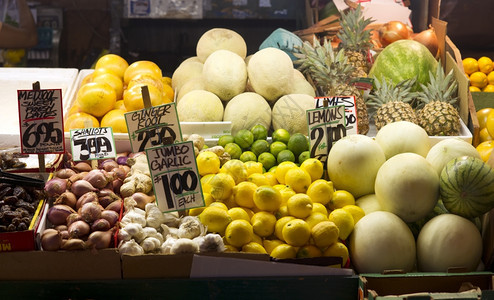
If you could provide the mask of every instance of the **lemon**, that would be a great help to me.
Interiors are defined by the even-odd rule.
[[[214,201],[216,202],[212,202],[209,206],[210,207],[217,207],[225,210],[228,211],[228,208],[226,204],[222,202],[218,201]]]
[[[263,211],[261,211],[254,214],[251,219],[251,223],[255,234],[259,235],[261,237],[267,237],[274,233],[275,227],[275,225],[277,221],[276,217],[271,213]]]
[[[311,183],[312,182],[311,177],[305,170],[299,167],[295,167],[297,168],[292,168],[287,171],[285,175],[285,184],[289,185],[296,193],[306,193],[307,190]]]
[[[188,211],[188,215],[193,216],[197,216],[208,206],[213,202],[215,201],[209,193],[203,193],[204,207],[201,207],[193,208]]]
[[[223,245],[225,246],[225,248],[224,252],[240,252],[238,251],[240,250],[235,247],[231,245],[227,244]]]
[[[317,179],[310,184],[306,192],[314,203],[320,203],[324,205],[328,204],[333,196],[334,190],[332,181],[328,181],[323,179]]]
[[[241,182],[233,188],[233,193],[234,199],[238,206],[246,207],[247,208],[251,208],[255,206],[253,198],[255,192],[258,187],[257,185],[252,182],[244,181],[245,182]]]
[[[203,176],[209,174],[215,174],[219,172],[220,168],[220,160],[218,156],[214,153],[210,151],[204,151],[206,152],[201,152],[197,155],[196,160],[198,171],[200,176]]]
[[[313,205],[312,209],[312,213],[319,212],[327,216],[328,214],[328,212],[327,207],[320,203],[314,203],[311,205]]]
[[[485,127],[481,129],[479,133],[480,141],[481,142],[488,141],[492,141],[493,139],[490,135],[487,128]]]
[[[354,228],[354,222],[353,218],[351,214],[345,210],[341,209],[343,208],[339,208],[334,210],[328,215],[328,220],[334,222],[338,228],[339,230],[339,238],[342,240],[346,240],[349,235],[350,235]]]
[[[355,224],[363,217],[365,216],[365,212],[361,207],[354,205],[347,205],[342,208],[342,209],[350,213],[351,214]]]
[[[494,92],[494,84],[487,84],[482,90],[482,92]]]
[[[323,255],[323,256],[332,257],[341,257],[342,259],[342,266],[345,266],[347,261],[348,261],[349,255],[348,249],[343,243],[339,242],[335,242],[326,249],[324,250]]]
[[[491,59],[488,57],[484,56],[478,59],[479,72],[480,71],[486,74],[491,73],[489,72],[493,71],[493,63]]]
[[[315,158],[308,158],[301,163],[300,168],[301,168],[307,172],[310,176],[312,182],[321,178],[323,174],[324,170],[324,167],[321,161]]]
[[[311,230],[311,236],[314,242],[317,247],[324,248],[338,241],[339,236],[340,232],[339,229],[335,223],[331,221],[323,221],[315,225]]]
[[[211,173],[204,176],[203,177],[202,175],[200,180],[203,193],[210,193],[211,187],[209,183],[209,181],[213,178],[215,174]]]
[[[192,216],[197,216],[206,208],[204,207],[199,207],[195,208],[192,208],[188,210],[187,215]]]
[[[256,190],[254,194],[253,200],[255,205],[258,209],[270,212],[274,212],[280,208],[282,200],[280,192],[274,188],[268,185],[262,185],[264,186],[259,186]]]
[[[255,243],[262,244],[263,242],[263,238],[258,235],[257,234],[253,233],[252,240],[252,242],[257,242]]]
[[[245,210],[249,216],[249,222],[250,220],[255,213],[251,208],[244,207],[240,207]]]
[[[328,221],[328,217],[327,214],[325,214],[318,212],[312,212],[308,217],[304,219],[307,223],[311,229],[317,224],[324,221]]]
[[[492,71],[488,73],[487,76],[488,82],[489,84],[494,85],[494,71]]]
[[[303,219],[295,219],[287,222],[283,227],[282,231],[283,239],[290,245],[297,247],[303,246],[303,245],[307,244],[311,236],[311,230],[308,225]]]
[[[473,86],[469,86],[469,91],[472,92],[481,92],[481,89],[477,87]]]
[[[231,218],[233,220],[243,219],[250,222],[250,218],[248,213],[243,208],[239,207],[233,207],[228,210],[228,214]]]
[[[247,170],[243,162],[237,159],[231,159],[223,164],[220,169],[219,172],[226,173],[230,175],[234,180],[236,185],[237,184],[247,179]]]
[[[288,209],[286,205],[282,205],[278,210],[279,211],[276,211],[275,215],[277,218],[278,219],[283,218],[281,217],[289,216]]]
[[[291,259],[296,258],[297,251],[296,248],[288,244],[282,244],[277,246],[271,251],[270,256],[277,259]]]
[[[288,199],[287,204],[288,213],[293,216],[297,218],[301,218],[302,219],[307,217],[312,213],[313,205],[311,200],[309,196],[305,194],[301,193],[297,193]]]
[[[247,176],[250,176],[251,174],[258,173],[263,173],[263,167],[262,163],[255,161],[247,161],[243,163],[245,164],[247,171]]]
[[[276,176],[274,172],[267,172],[263,173],[267,181],[270,186],[274,186],[278,184],[278,182],[276,178]]]
[[[226,228],[231,221],[231,219],[226,210],[218,207],[214,207],[209,206],[204,209],[202,213],[198,216],[201,223],[207,226],[208,232],[216,232],[220,234],[224,233]]]
[[[251,182],[257,185],[258,186],[269,185],[270,187],[270,183],[264,174],[258,173],[252,173],[254,174],[250,174],[247,178],[247,181]]]
[[[336,208],[341,208],[347,205],[355,205],[355,199],[353,195],[349,192],[345,190],[337,190],[333,192],[332,199],[331,199],[328,204],[328,208],[331,210],[338,209]]]
[[[227,206],[228,209],[230,209],[234,207],[237,207],[238,206],[236,202],[235,201],[233,194],[231,196],[226,199],[221,201],[223,203]]]
[[[476,59],[469,57],[462,59],[462,61],[463,67],[466,74],[469,75],[475,72],[479,71],[479,65]]]
[[[278,165],[275,171],[275,174],[277,179],[280,184],[285,184],[285,176],[288,170],[293,169],[291,168],[295,168],[298,166],[293,162],[289,161],[286,161],[279,164]]]
[[[228,199],[229,197],[233,195],[233,189],[235,185],[235,181],[229,174],[223,173],[216,173],[209,183],[211,187],[210,193],[215,200],[219,201]]]
[[[241,247],[248,243],[252,240],[253,230],[252,226],[249,222],[245,220],[240,219],[238,220],[234,220],[230,222],[226,228],[225,233],[225,238],[228,244],[237,247]]]
[[[280,218],[276,221],[275,228],[275,236],[279,239],[283,241],[285,241],[283,237],[282,231],[285,224],[295,219],[295,217],[291,216],[285,216]]]
[[[485,73],[478,71],[470,75],[469,80],[470,78],[470,84],[481,89],[485,87],[488,83],[487,76]]]
[[[290,197],[296,194],[296,193],[290,186],[286,185],[276,185],[278,186],[277,188],[280,192],[282,196],[282,205],[286,205],[286,203]]]
[[[271,239],[264,239],[263,243],[263,247],[264,247],[268,254],[271,254],[272,250],[277,246],[281,244],[284,244],[284,241],[277,239],[269,240]]]
[[[319,248],[313,245],[306,245],[299,248],[296,255],[297,258],[306,258],[321,257],[323,253]]]
[[[264,247],[260,244],[256,242],[250,242],[242,246],[242,252],[251,253],[260,253],[267,254],[267,252]]]

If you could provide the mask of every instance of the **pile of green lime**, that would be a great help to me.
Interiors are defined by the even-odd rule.
[[[269,170],[275,167],[282,162],[290,161],[300,165],[305,159],[310,158],[309,145],[309,140],[304,134],[298,133],[291,134],[285,129],[278,129],[273,132],[270,139],[268,136],[268,129],[264,126],[260,124],[254,126],[250,129],[241,129],[234,135],[224,135],[219,138],[218,145],[223,146],[225,151],[229,153],[232,159],[238,159],[244,162],[249,161],[256,161],[262,163],[265,170]]]

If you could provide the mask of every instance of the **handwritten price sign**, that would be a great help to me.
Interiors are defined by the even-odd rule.
[[[111,127],[102,127],[98,128],[87,128],[71,130],[70,132],[73,161],[89,160],[109,158],[112,158],[116,156],[116,151],[113,136],[113,132]]]
[[[18,105],[21,141],[21,153],[26,154],[35,154],[64,153],[65,147],[63,133],[63,117],[61,89],[38,89],[34,90],[18,90]]]
[[[325,166],[329,152],[333,144],[338,140],[347,135],[345,123],[345,105],[337,105],[339,106],[324,107],[306,111],[307,122],[309,127],[310,151],[310,157],[319,159]]]
[[[168,104],[146,108],[145,109],[131,112],[125,114],[129,135],[133,152],[141,152],[148,148],[171,144],[182,140],[180,125],[177,114],[175,103]]]
[[[188,141],[169,145],[146,149],[146,152],[151,175],[153,179],[153,185],[158,207],[164,212],[183,210],[204,206],[204,200],[202,196],[202,190],[198,174],[194,151],[194,146],[192,141]]]
[[[345,109],[345,123],[347,134],[357,134],[358,130],[357,109],[354,96],[338,96],[334,97],[315,97],[316,104],[316,108],[324,107],[324,101],[328,101],[326,106],[332,106],[343,105]]]

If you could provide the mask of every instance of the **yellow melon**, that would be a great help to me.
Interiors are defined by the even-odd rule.
[[[176,102],[178,103],[183,96],[189,92],[193,90],[204,90],[206,89],[202,76],[200,76],[192,78],[185,83],[184,83],[180,89],[177,94]]]
[[[271,108],[268,102],[263,97],[256,93],[250,92],[244,92],[231,99],[227,104],[224,112],[223,121],[228,121],[232,122],[231,131],[234,136],[240,129],[246,129],[250,130],[255,124],[261,124],[267,128],[270,128],[271,124]]]
[[[315,108],[315,101],[312,96],[305,94],[289,94],[281,97],[274,105],[272,111],[272,121],[273,129],[276,130],[282,128],[287,130],[291,133],[289,134],[300,133],[308,136],[308,128],[306,118],[306,110]]]
[[[192,60],[187,62],[182,62],[175,70],[172,75],[172,87],[175,91],[179,91],[183,85],[189,80],[195,77],[202,76],[203,65],[201,62],[193,61]]]
[[[211,92],[204,90],[193,90],[184,95],[177,105],[177,113],[180,121],[185,122],[207,122],[222,121],[224,109],[222,102],[218,96]]]
[[[221,49],[229,50],[237,54],[244,59],[247,53],[247,46],[245,41],[241,35],[234,31],[229,29],[223,28],[213,28],[204,33],[200,38],[197,43],[196,48],[196,54],[201,62],[205,62],[208,56],[215,51]]]
[[[289,94],[306,94],[315,97],[316,95],[314,87],[310,84],[300,71],[296,70],[298,69],[293,69],[293,75],[292,84],[289,90]]]

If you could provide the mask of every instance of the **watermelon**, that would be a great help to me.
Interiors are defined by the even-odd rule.
[[[468,218],[473,218],[478,217],[490,211],[494,206],[494,170],[487,164],[480,159],[475,157],[463,156],[454,159],[447,163],[441,172],[440,181],[440,196],[447,210],[452,213]]]
[[[434,72],[438,62],[427,48],[422,44],[413,40],[398,40],[385,47],[378,55],[369,72],[369,77],[380,80],[384,78],[392,81],[395,85],[404,80],[416,78],[417,80],[412,91],[418,91],[421,83],[425,85],[429,82],[429,72]]]

